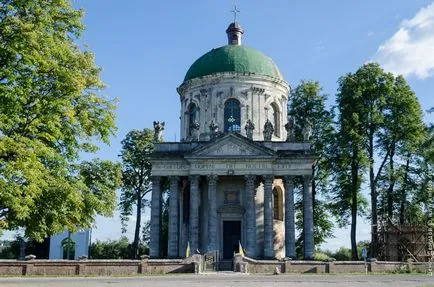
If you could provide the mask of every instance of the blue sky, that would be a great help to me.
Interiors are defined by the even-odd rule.
[[[253,0],[189,0],[185,1],[105,0],[74,0],[74,6],[84,8],[86,13],[84,21],[87,29],[84,33],[82,41],[95,53],[97,64],[102,67],[102,78],[107,84],[106,97],[118,99],[117,119],[118,133],[109,147],[104,146],[98,154],[101,158],[117,160],[120,148],[120,142],[128,131],[152,126],[152,120],[166,121],[165,140],[172,141],[179,138],[179,97],[176,91],[190,65],[200,56],[213,48],[227,44],[225,30],[234,17],[230,12],[235,3],[241,11],[237,16],[245,31],[244,44],[255,48],[273,58],[290,85],[294,87],[303,79],[320,81],[324,92],[329,95],[329,104],[333,104],[339,77],[356,69],[368,61],[378,60],[387,70],[404,75],[418,96],[425,111],[434,105],[434,98],[431,94],[434,88],[434,2],[426,0],[405,0],[383,1],[374,0],[354,1],[337,0],[327,1],[300,0],[296,1],[280,0],[267,1]],[[116,217],[106,219],[98,218],[97,227],[93,232],[93,239],[119,238],[120,234],[120,220]],[[333,249],[344,245],[349,247],[349,230],[336,230],[336,237],[322,247]],[[358,240],[368,239],[370,230],[368,222],[361,221],[358,227]],[[424,117],[426,121],[434,121],[434,115]],[[128,235],[132,238],[133,221]]]

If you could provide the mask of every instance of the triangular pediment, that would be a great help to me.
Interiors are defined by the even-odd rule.
[[[192,151],[191,156],[198,157],[271,157],[275,154],[273,151],[240,135],[236,134],[230,133],[216,139],[198,147]]]

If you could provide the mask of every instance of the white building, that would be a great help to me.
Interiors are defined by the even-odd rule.
[[[238,242],[242,244],[247,256],[255,258],[270,258],[295,257],[295,239],[293,177],[302,177],[303,183],[305,237],[304,244],[304,258],[312,259],[314,248],[311,180],[312,166],[315,159],[309,142],[310,126],[305,124],[305,142],[294,142],[292,121],[288,123],[287,110],[290,87],[273,61],[261,52],[241,44],[243,30],[238,23],[231,23],[227,29],[228,45],[213,49],[194,62],[187,72],[183,82],[177,90],[180,96],[181,142],[156,143],[152,163],[153,188],[152,192],[150,256],[156,258],[161,257],[160,243],[161,231],[161,203],[162,177],[170,180],[168,257],[183,257],[188,243],[192,251],[198,250],[202,253],[218,251],[220,259],[230,259],[238,249]]]
[[[88,256],[89,252],[90,236],[90,228],[79,232],[72,233],[66,230],[62,233],[57,234],[50,237],[49,259],[77,259],[81,256]]]

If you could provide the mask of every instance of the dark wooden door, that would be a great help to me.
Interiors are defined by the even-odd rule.
[[[223,221],[223,259],[230,259],[232,258],[234,253],[238,253],[239,246],[239,242],[241,239],[241,221]]]

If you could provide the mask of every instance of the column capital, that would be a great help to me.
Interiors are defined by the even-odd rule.
[[[208,183],[209,185],[213,185],[217,184],[218,179],[218,175],[212,174],[211,174],[207,176]]]
[[[161,178],[161,176],[151,176],[151,181],[155,184],[160,182]]]
[[[263,177],[264,181],[264,185],[268,183],[268,184],[272,184],[274,179],[274,175],[264,175]]]
[[[312,175],[303,175],[303,183],[304,185],[308,185],[311,186],[312,184],[312,177],[313,179]]]
[[[247,182],[252,181],[253,183],[256,178],[256,175],[248,174],[249,175],[244,175],[244,177]]]
[[[193,183],[197,184],[199,180],[200,176],[201,175],[191,175],[189,176],[190,184]]]

